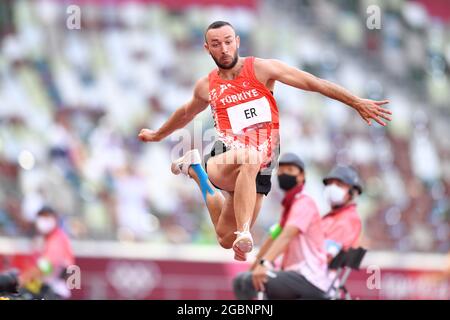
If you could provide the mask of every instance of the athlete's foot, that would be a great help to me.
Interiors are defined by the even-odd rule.
[[[250,232],[248,231],[241,231],[243,232],[236,231],[237,237],[233,244],[233,249],[235,252],[235,259],[238,260],[240,259],[238,258],[242,258],[246,259],[245,254],[251,252],[253,248],[253,240]],[[246,260],[241,260],[244,261]]]
[[[236,247],[235,251],[233,252],[235,252],[234,259],[238,261],[245,261],[247,260],[247,256],[246,253],[241,252],[239,249],[239,248]]]
[[[184,155],[176,160],[172,162],[171,169],[172,173],[176,175],[182,173],[188,176],[189,176],[189,167],[192,165],[197,164],[201,164],[201,158],[199,153],[197,149],[194,149],[189,151]]]

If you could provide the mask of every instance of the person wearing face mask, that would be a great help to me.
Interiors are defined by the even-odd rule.
[[[305,181],[304,164],[299,157],[292,153],[286,153],[280,157],[277,175],[280,188],[284,191],[285,195],[282,202],[283,212],[279,224],[272,228],[270,235],[262,246],[250,271],[239,274],[233,281],[233,287],[235,295],[238,299],[245,300],[254,299],[258,292],[264,292],[267,299],[325,299],[325,292],[328,288],[330,282],[327,276],[327,262],[320,214],[314,200],[303,192]]]
[[[24,272],[20,276],[20,284],[25,287],[31,283],[38,284],[39,290],[39,296],[49,299],[66,299],[71,296],[70,291],[66,286],[65,277],[67,267],[74,264],[74,257],[70,241],[63,229],[58,224],[58,217],[56,212],[51,207],[44,207],[38,211],[35,226],[36,230],[43,239],[43,248],[36,253],[36,264]]]
[[[325,186],[324,193],[325,198],[331,209],[322,219],[322,226],[324,233],[328,260],[330,260],[342,249],[347,250],[351,247],[356,247],[361,233],[362,225],[361,220],[357,212],[356,198],[363,192],[362,184],[358,173],[352,168],[348,166],[336,166],[324,177],[323,182]]]

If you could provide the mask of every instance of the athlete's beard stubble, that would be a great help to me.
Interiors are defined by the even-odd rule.
[[[222,69],[228,70],[233,68],[237,63],[239,59],[238,50],[239,49],[237,49],[234,56],[232,61],[230,64],[226,65],[225,65],[221,63],[210,53],[211,56],[218,67]]]

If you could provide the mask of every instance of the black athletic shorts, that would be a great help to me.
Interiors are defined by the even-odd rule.
[[[270,168],[264,169],[264,175],[260,171],[256,177],[256,192],[267,196],[271,189],[271,177],[272,167],[270,164]],[[206,155],[204,159],[206,173],[207,171],[207,162],[210,158],[215,156],[226,152],[229,150],[222,141],[218,140],[214,144],[210,153]],[[217,189],[221,189],[215,185],[211,182]]]

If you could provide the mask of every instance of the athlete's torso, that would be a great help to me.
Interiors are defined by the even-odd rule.
[[[271,155],[279,143],[279,117],[277,104],[272,94],[266,86],[256,79],[254,68],[254,57],[247,57],[239,74],[235,79],[227,80],[220,78],[218,73],[218,69],[211,71],[208,77],[209,83],[209,101],[219,139],[229,148],[234,148],[253,147],[260,151],[264,151],[267,155]]]

